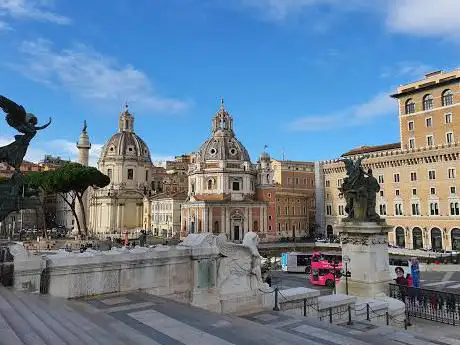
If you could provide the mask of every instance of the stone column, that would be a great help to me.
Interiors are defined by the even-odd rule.
[[[366,297],[373,297],[383,294],[387,295],[389,290],[389,283],[391,283],[389,268],[388,243],[388,233],[393,228],[385,223],[365,222],[343,222],[336,227],[340,235],[342,246],[342,258],[349,257],[348,269],[351,273],[351,277],[348,280],[348,290],[350,295]],[[346,283],[344,278],[341,278],[340,282],[337,286],[337,292],[345,293],[346,289]]]

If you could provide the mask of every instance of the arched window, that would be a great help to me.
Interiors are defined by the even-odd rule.
[[[423,247],[423,242],[422,231],[420,228],[416,227],[412,230],[413,244],[413,249],[422,249]]]
[[[207,181],[208,189],[208,190],[212,190],[213,188],[213,181],[214,180],[210,179]]]
[[[460,250],[460,229],[458,228],[453,228],[451,232],[451,236],[452,250],[456,251]]]
[[[408,99],[405,104],[405,113],[408,114],[415,113],[415,103],[412,99]]]
[[[431,230],[431,246],[433,251],[438,251],[442,250],[442,234],[440,229],[438,228],[434,228],[432,229]]]
[[[453,93],[449,88],[442,93],[442,106],[448,106],[453,104]]]
[[[256,219],[253,223],[253,231],[255,232],[259,231],[258,226],[258,222]]]
[[[401,227],[397,227],[395,231],[396,243],[397,246],[400,247],[404,248],[405,246],[405,233],[403,228]]]
[[[433,109],[434,105],[434,100],[432,95],[430,94],[428,94],[423,97],[423,110],[429,110]]]

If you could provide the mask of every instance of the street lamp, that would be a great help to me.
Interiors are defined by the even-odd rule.
[[[348,277],[351,277],[351,272],[348,271],[348,263],[352,260],[346,255],[344,256],[343,257],[343,261],[345,264],[345,275],[346,291],[346,295],[348,295]]]

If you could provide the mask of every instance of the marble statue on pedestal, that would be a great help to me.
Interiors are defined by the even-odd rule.
[[[242,244],[236,244],[228,241],[224,233],[217,237],[217,246],[222,257],[219,260],[218,268],[217,285],[221,290],[221,293],[234,293],[240,291],[249,291],[257,289],[262,289],[265,285],[262,280],[261,269],[261,257],[258,251],[257,246],[259,242],[259,238],[257,234],[253,232],[248,232],[245,236]]]

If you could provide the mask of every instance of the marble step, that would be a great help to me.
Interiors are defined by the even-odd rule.
[[[5,296],[5,290],[7,289],[2,289],[0,296],[0,313],[6,321],[11,329],[22,342],[25,345],[48,345],[40,336],[17,311],[9,302]]]
[[[73,345],[83,345],[94,344],[94,340],[81,334],[78,330],[73,332],[69,327],[70,323],[65,321],[67,320],[57,313],[57,311],[50,310],[50,308],[43,308],[39,307],[34,299],[23,293],[13,292],[18,300],[27,305],[31,313],[35,314],[49,329],[60,337],[64,344]]]
[[[3,290],[3,295],[8,301],[8,302],[37,334],[44,340],[46,344],[59,345],[67,345],[55,331],[49,325],[45,324],[46,318],[41,317],[37,315],[33,312],[32,307],[34,303],[28,303],[21,300],[9,289]]]
[[[46,296],[41,296],[36,301],[37,305],[45,309],[49,310],[50,313],[54,313],[66,320],[66,324],[73,333],[85,338],[85,344],[92,345],[125,345],[129,343],[120,341],[110,330],[106,330],[100,327],[90,320],[88,315],[74,310],[67,305],[73,303],[60,300],[54,300]]]
[[[11,328],[9,324],[3,316],[1,312],[0,313],[0,344],[9,345],[24,345],[24,342],[16,335],[15,331]]]

